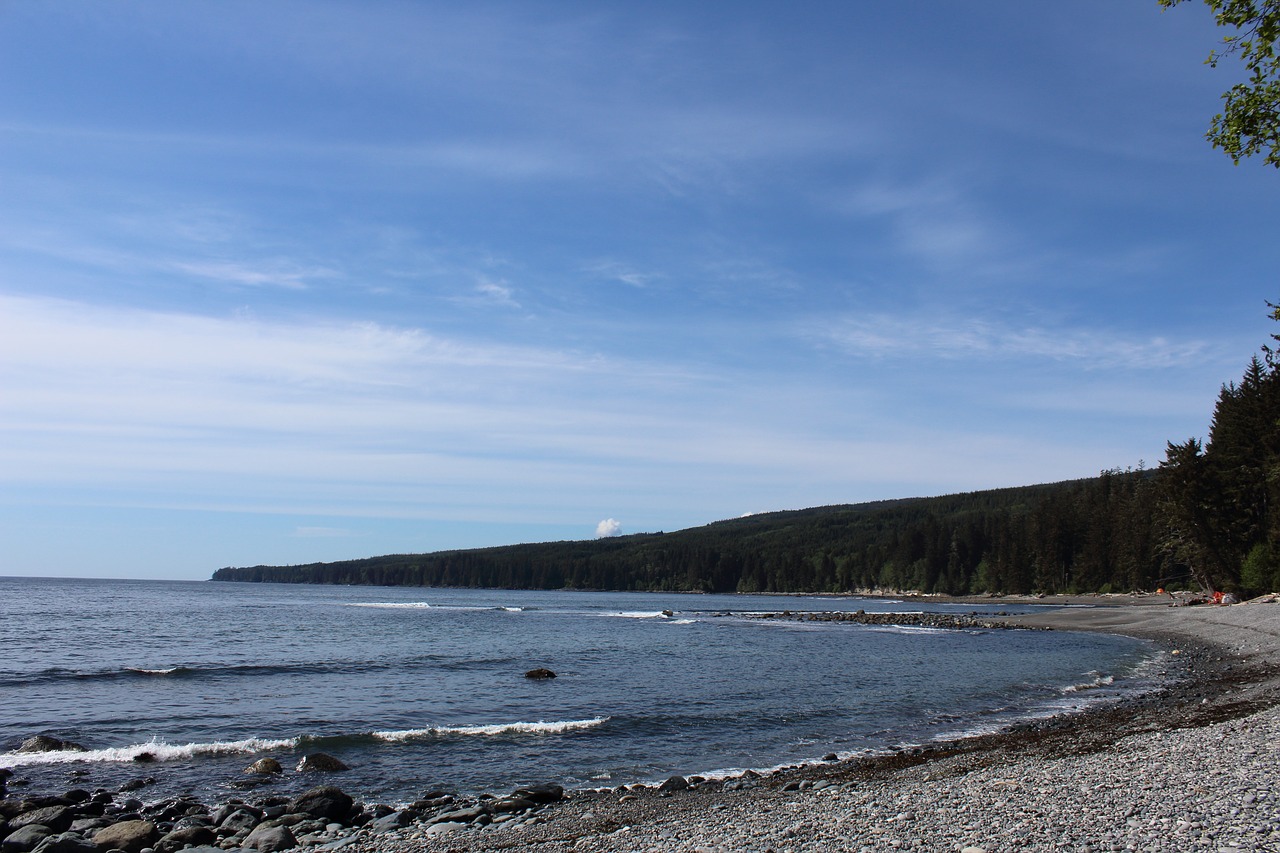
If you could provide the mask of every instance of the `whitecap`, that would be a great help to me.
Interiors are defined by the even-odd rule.
[[[397,742],[444,735],[494,735],[511,733],[518,734],[552,734],[592,728],[602,725],[610,719],[606,716],[582,720],[546,722],[520,722],[467,726],[443,726],[395,731],[378,731],[371,733],[374,737],[383,740]]]
[[[1095,671],[1086,674],[1094,676],[1091,681],[1081,683],[1067,686],[1062,689],[1062,693],[1071,693],[1083,691],[1111,685],[1114,683],[1114,676],[1110,675],[1103,675]]]
[[[147,743],[120,747],[84,751],[64,750],[34,753],[19,753],[15,752],[0,754],[0,766],[15,767],[78,762],[113,763],[133,762],[146,753],[157,761],[168,761],[190,759],[195,757],[253,753],[297,747],[298,739],[273,739],[251,738],[246,740],[175,745],[156,740]]]

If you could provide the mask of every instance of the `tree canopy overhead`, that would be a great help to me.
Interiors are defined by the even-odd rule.
[[[1243,157],[1264,154],[1264,162],[1280,169],[1280,58],[1276,51],[1280,33],[1280,0],[1205,0],[1220,26],[1234,28],[1234,34],[1224,37],[1222,49],[1210,50],[1206,63],[1215,69],[1223,58],[1235,56],[1243,63],[1248,75],[1247,81],[1237,83],[1223,94],[1224,110],[1213,118],[1206,137],[1214,147],[1222,149],[1237,165]],[[1171,8],[1186,0],[1157,0],[1162,7]]]

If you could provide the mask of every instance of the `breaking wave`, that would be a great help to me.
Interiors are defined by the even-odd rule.
[[[449,727],[445,726],[394,731],[383,731],[373,732],[373,736],[381,740],[397,742],[451,735],[469,736],[474,735],[488,736],[506,734],[553,734],[595,728],[607,722],[610,718],[606,716],[582,720],[550,722],[518,722],[487,725],[461,726]]]

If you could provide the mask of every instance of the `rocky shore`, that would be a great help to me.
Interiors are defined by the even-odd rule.
[[[925,627],[1003,627],[1113,631],[1157,639],[1176,655],[1183,677],[1145,697],[996,734],[936,743],[886,756],[840,760],[723,780],[675,777],[663,784],[566,793],[554,784],[526,787],[506,795],[461,799],[435,790],[402,808],[355,803],[335,786],[321,785],[297,798],[250,798],[213,807],[183,798],[145,805],[128,792],[72,791],[40,798],[12,791],[0,803],[1,853],[128,853],[311,848],[353,853],[439,851],[848,851],[904,849],[965,851],[1044,850],[1280,850],[1280,605],[1250,604],[1225,607],[1126,606],[1059,611],[1017,618],[985,613]],[[833,618],[828,614],[788,613],[761,618]]]

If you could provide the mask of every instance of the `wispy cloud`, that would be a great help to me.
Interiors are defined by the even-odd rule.
[[[1143,337],[1127,332],[1102,329],[1050,328],[1031,326],[1018,327],[980,318],[938,320],[924,316],[875,315],[846,317],[812,324],[803,333],[854,356],[869,358],[915,358],[920,357],[990,361],[1017,359],[1038,359],[1075,362],[1088,369],[1126,368],[1151,369],[1179,367],[1198,363],[1214,350],[1212,345],[1203,339],[1175,340],[1157,336]]]

